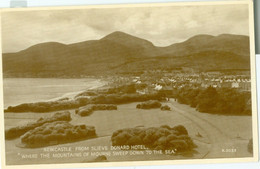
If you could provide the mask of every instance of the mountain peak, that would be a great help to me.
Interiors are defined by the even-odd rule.
[[[109,40],[113,41],[124,40],[128,40],[139,39],[141,38],[136,37],[126,33],[120,31],[116,31],[114,32],[113,32],[102,38],[101,40]]]
[[[205,34],[198,34],[200,35],[196,35],[192,37],[185,41],[202,41],[209,40],[213,38],[214,38],[214,36]]]
[[[120,31],[117,31],[113,32],[109,34],[103,38],[102,39],[118,38],[125,38],[133,36],[131,35]]]
[[[127,46],[129,47],[133,46],[131,47],[145,48],[154,47],[154,46],[150,41],[131,35],[120,31],[116,31],[109,34],[101,39],[102,40],[107,40],[122,44]]]
[[[227,39],[234,40],[240,40],[249,41],[249,36],[245,35],[241,35],[229,34],[221,34],[216,37],[218,39],[222,39],[229,40]]]
[[[49,42],[45,42],[37,44],[34,45],[24,50],[30,49],[33,50],[37,50],[38,48],[42,49],[46,49],[49,50],[47,49],[59,48],[66,47],[66,45],[62,43],[56,42],[52,42],[53,41]]]

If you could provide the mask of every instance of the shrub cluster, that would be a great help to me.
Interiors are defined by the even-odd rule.
[[[186,104],[190,105],[192,107],[196,107],[197,110],[201,112],[205,112],[215,114],[239,115],[250,115],[252,114],[251,107],[251,99],[250,92],[243,92],[235,89],[229,88],[222,88],[218,89],[211,87],[207,87],[209,88],[203,89],[181,88],[178,92],[176,97],[179,103]]]
[[[94,111],[99,110],[117,110],[117,106],[116,105],[106,104],[108,105],[104,104],[95,104],[91,106]]]
[[[63,110],[79,108],[88,104],[121,104],[135,102],[140,102],[150,100],[164,100],[164,98],[161,94],[157,93],[146,94],[144,95],[134,93],[130,94],[103,94],[96,96],[91,97],[85,96],[79,96],[71,100],[62,100],[46,102],[28,103],[21,104],[16,106],[9,106],[6,110],[5,108],[5,112],[46,112]]]
[[[52,116],[47,118],[41,118],[36,121],[37,122],[28,123],[27,125],[21,126],[16,127],[5,130],[5,139],[13,139],[19,137],[28,131],[40,126],[46,123],[48,123],[58,121],[70,121],[71,119],[70,112],[68,111],[64,111],[66,112],[60,112],[56,113]]]
[[[140,88],[138,84],[138,87],[137,86],[136,84],[126,84],[124,85],[113,87],[107,88],[96,90],[91,90],[85,91],[81,93],[76,96],[75,97],[75,98],[81,96],[96,96],[100,95],[115,94],[131,94],[136,93],[137,88],[139,88]]]
[[[123,85],[112,88],[107,89],[106,95],[107,94],[118,94],[122,93],[127,94],[136,93],[136,88],[135,84],[125,84],[127,85]]]
[[[56,121],[58,122],[47,123],[34,129],[27,132],[22,136],[21,137],[21,142],[27,147],[40,147],[54,145],[59,144],[76,141],[80,140],[85,139],[96,137],[96,132],[94,126],[78,125],[74,126],[67,122],[61,121]]]
[[[109,105],[103,104],[91,104],[86,106],[85,106],[75,110],[75,113],[81,116],[87,116],[91,114],[95,111],[100,110],[117,110],[117,106],[115,105],[107,104]]]
[[[161,107],[161,103],[159,101],[155,100],[150,100],[145,102],[144,102],[136,105],[136,108],[141,109],[145,109],[160,108]]]
[[[161,105],[161,110],[166,111],[170,111],[172,109],[167,105],[163,105],[162,107]]]
[[[192,140],[188,135],[188,133],[185,127],[181,125],[176,126],[172,128],[166,125],[160,127],[142,128],[130,128],[118,130],[114,132],[111,138],[112,144],[113,146],[132,145],[144,145],[149,148],[151,149],[162,150],[174,150],[177,152],[189,151],[196,147]]]
[[[62,110],[71,109],[86,105],[86,104],[88,100],[87,98],[81,98],[81,97],[74,100],[61,100],[44,102],[28,103],[21,104],[16,106],[9,106],[6,110],[5,108],[5,112],[46,112]]]
[[[151,100],[164,100],[164,97],[162,96],[158,93],[154,93],[141,95],[142,94],[133,93],[135,94],[114,94],[100,95],[92,98],[90,102],[93,104],[122,104],[134,102],[141,102]]]
[[[89,91],[85,91],[75,96],[75,98],[83,96],[96,96],[99,94],[97,93],[99,92],[95,91],[87,90]]]

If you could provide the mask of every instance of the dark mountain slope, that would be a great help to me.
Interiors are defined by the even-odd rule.
[[[249,56],[249,36],[237,35],[223,34],[218,36],[204,35],[198,35],[191,38],[181,43],[177,43],[161,49],[165,51],[165,54],[178,56],[189,55],[193,53],[197,53],[203,51],[211,51],[209,50],[218,51],[231,52],[235,54],[241,55],[247,57]]]
[[[156,47],[149,41],[121,32],[114,32],[99,40],[93,40],[66,45],[64,44],[53,42],[38,44],[16,53],[11,53],[3,54],[3,68],[4,76],[23,77],[53,77],[70,76],[93,75],[99,75],[112,73],[138,71],[155,69],[159,69],[181,67],[188,67],[201,70],[234,68],[241,69],[250,69],[249,42],[248,36],[234,35],[230,35],[224,34],[219,36],[199,35],[193,37],[184,42],[171,45],[167,47]]]

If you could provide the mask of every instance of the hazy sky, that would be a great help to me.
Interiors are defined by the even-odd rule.
[[[99,39],[115,31],[120,31],[149,40],[156,46],[167,46],[174,43],[183,41],[197,34],[204,34],[217,35],[225,33],[249,35],[248,20],[248,5],[239,5],[190,6],[154,7],[125,8],[107,9],[90,9],[34,11],[12,12],[5,12],[2,16],[2,38],[3,52],[14,52],[22,50],[38,43],[53,41],[64,43],[66,44],[95,39]]]

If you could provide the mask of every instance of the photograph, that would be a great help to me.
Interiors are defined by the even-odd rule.
[[[257,107],[256,100],[256,73],[254,43],[253,1],[214,1],[212,2],[187,2],[108,5],[96,5],[61,7],[14,8],[0,10],[1,26],[1,59],[2,73],[1,84],[2,88],[1,113],[1,149],[2,163],[4,167],[53,167],[74,165],[83,167],[104,166],[122,166],[158,164],[186,164],[195,163],[256,161],[258,160]]]

